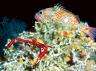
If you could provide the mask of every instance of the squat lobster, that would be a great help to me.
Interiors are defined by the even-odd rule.
[[[37,40],[39,39],[33,38],[32,41],[23,39],[21,38],[15,38],[11,40],[11,41],[7,46],[7,48],[10,48],[11,45],[14,44],[15,41],[17,40],[23,42],[24,42],[30,45],[37,46],[39,49],[40,47],[40,54],[37,59],[37,63],[40,62],[38,61],[42,59],[42,58],[46,53],[48,49],[48,45],[47,47],[44,43],[42,43],[39,41]],[[44,48],[43,52],[42,50],[41,52],[41,48]]]

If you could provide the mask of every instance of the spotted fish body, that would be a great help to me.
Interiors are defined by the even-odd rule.
[[[39,21],[47,23],[48,22],[54,24],[58,22],[60,22],[65,26],[67,25],[70,26],[74,25],[80,22],[79,21],[77,18],[77,16],[65,9],[61,6],[55,6],[53,7],[47,8],[39,11],[39,12],[36,13],[35,18],[38,22]],[[63,23],[64,23],[65,24],[63,24]]]
[[[48,22],[52,24],[55,24],[59,22],[62,23],[62,26],[69,26],[75,28],[76,28],[76,27],[79,23],[80,22],[79,17],[74,14],[71,12],[65,9],[61,6],[56,5],[56,6],[44,9],[41,10],[35,14],[35,19],[40,22],[47,23]],[[96,28],[91,27],[87,26],[83,25],[85,26],[80,26],[79,24],[80,27],[79,28],[83,30],[84,30],[84,31],[87,35],[93,39],[96,38]]]

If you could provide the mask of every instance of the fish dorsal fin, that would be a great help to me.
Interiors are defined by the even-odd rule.
[[[62,13],[65,14],[63,13],[70,15],[75,15],[73,13],[68,10],[63,6],[59,3],[58,3],[54,5],[54,8],[53,8],[55,12],[58,12],[62,14]]]
[[[63,11],[64,7],[59,3],[58,3],[54,5],[54,10],[57,11],[62,9]]]

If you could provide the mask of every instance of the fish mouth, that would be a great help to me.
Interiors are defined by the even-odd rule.
[[[35,20],[40,21],[40,17],[36,14],[35,16]]]

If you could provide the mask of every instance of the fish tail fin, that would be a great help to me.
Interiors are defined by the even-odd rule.
[[[89,28],[88,36],[93,40],[96,41],[96,28],[90,27]]]

